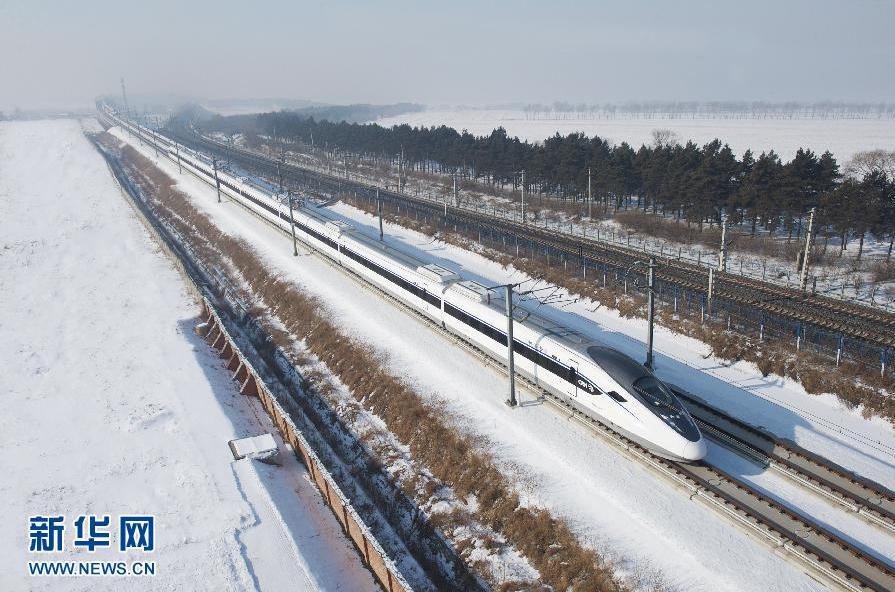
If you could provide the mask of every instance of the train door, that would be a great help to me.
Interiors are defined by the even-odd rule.
[[[578,379],[579,375],[578,370],[578,362],[570,359],[568,362],[569,365],[568,370],[568,374],[566,382],[568,394],[574,398],[577,398],[579,394]]]

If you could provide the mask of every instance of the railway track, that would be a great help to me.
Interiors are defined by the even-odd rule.
[[[800,565],[810,574],[838,588],[855,592],[868,590],[883,591],[895,590],[895,567],[881,561],[837,536],[816,522],[772,499],[719,468],[706,463],[682,464],[659,457],[583,412],[574,403],[547,392],[525,377],[518,376],[521,383],[538,398],[551,404],[576,421],[586,426],[628,456],[637,460],[681,488],[693,499],[704,503],[742,529]],[[439,324],[326,257],[320,256],[323,261],[353,278],[361,287],[392,302],[494,368],[505,373],[505,365],[472,344],[447,331]],[[729,425],[721,425],[716,428],[719,433],[727,433],[741,444],[756,444],[759,438],[753,433],[752,440],[737,433],[732,426],[747,426],[728,416]],[[238,201],[233,202],[291,239],[289,232],[273,223]],[[703,425],[713,425],[707,410],[702,416]],[[683,392],[689,404],[699,407],[695,398]],[[719,412],[715,420],[724,416]]]
[[[809,295],[798,290],[732,274],[719,272],[714,275],[714,298],[803,322],[880,346],[895,346],[895,315],[858,304],[818,295]],[[564,233],[462,207],[437,202],[424,198],[378,188],[381,198],[421,209],[435,216],[445,215],[499,232],[511,234],[540,246],[549,247],[571,258],[584,256],[591,260],[625,269],[633,261],[644,257],[644,252],[591,238]],[[192,132],[181,130],[176,135],[177,139],[187,145],[228,158],[271,179],[281,172],[285,178],[297,181],[300,185],[324,188],[331,194],[341,191],[355,190],[369,193],[378,189],[374,185],[321,172],[291,163],[280,163],[259,154],[227,146]],[[697,292],[707,292],[708,274],[706,269],[669,257],[657,257],[660,263],[656,273],[659,280]]]
[[[785,476],[798,484],[854,513],[891,534],[895,534],[895,492],[873,481],[857,475],[791,442],[782,440],[763,430],[759,429],[731,416],[687,392],[672,386],[675,393],[684,403],[703,432],[715,441]]]

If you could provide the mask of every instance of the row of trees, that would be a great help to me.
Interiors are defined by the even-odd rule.
[[[524,169],[526,191],[575,199],[586,196],[589,170],[593,197],[609,208],[637,207],[696,224],[719,223],[725,214],[731,222],[747,224],[754,234],[759,227],[785,231],[790,238],[801,234],[808,211],[817,207],[817,227],[840,234],[844,246],[851,237],[858,237],[862,249],[867,233],[891,239],[895,236],[895,178],[883,165],[894,155],[884,152],[878,159],[867,158],[846,175],[830,152],[819,155],[803,148],[787,163],[772,151],[756,155],[747,150],[739,159],[718,139],[699,147],[691,141],[681,145],[671,133],[656,131],[652,144],[635,148],[625,143],[612,145],[604,139],[577,133],[564,136],[557,134],[538,144],[520,141],[500,127],[485,137],[443,126],[415,128],[405,124],[388,128],[373,124],[320,121],[283,111],[244,118],[218,118],[203,123],[203,128],[227,133],[251,131],[354,154],[377,155],[391,159],[400,154],[406,165],[423,167],[495,184],[518,187]]]
[[[530,104],[524,106],[523,111],[527,119],[584,119],[636,117],[641,118],[671,118],[776,119],[808,118],[815,119],[878,119],[895,117],[895,103],[851,103],[828,101],[814,103],[749,101],[715,101],[709,102],[687,101],[650,101],[638,102],[594,104],[556,102],[548,105]]]

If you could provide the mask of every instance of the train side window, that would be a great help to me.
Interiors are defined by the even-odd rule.
[[[627,401],[626,399],[615,391],[611,391],[607,394],[615,400],[622,403]]]

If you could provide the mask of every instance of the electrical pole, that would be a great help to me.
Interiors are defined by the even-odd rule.
[[[216,186],[217,192],[217,199],[218,203],[221,203],[220,184],[218,174],[217,159],[215,155],[213,158],[213,167]]]
[[[379,192],[379,188],[377,188],[376,191],[377,209],[379,221],[379,240],[383,242],[383,229],[382,210],[382,206],[380,197]]]
[[[648,322],[647,353],[645,367],[653,369],[653,348],[654,318],[655,309],[654,300],[655,296],[654,287],[654,279],[656,263],[654,258],[651,257],[649,261],[648,274]]]
[[[182,175],[182,170],[181,161],[179,153],[179,145],[175,140],[175,147],[177,159],[178,163],[179,171]]]
[[[588,218],[590,219],[592,216],[592,201],[591,178],[591,167],[588,167]]]
[[[726,272],[727,259],[726,244],[727,216],[726,214],[722,214],[722,229],[718,271],[721,272]]]
[[[282,194],[283,192],[283,178],[280,163],[281,162],[277,161],[276,166],[276,170],[278,179],[279,189],[279,193]]]
[[[296,256],[298,255],[296,238],[295,227],[293,212],[293,201],[292,190],[289,190],[288,195],[289,212],[290,216],[291,231],[293,243],[293,255]]]
[[[812,207],[810,211],[808,227],[800,275],[800,288],[802,292],[806,291],[809,264],[809,260],[812,244],[813,225],[816,209],[816,207]]]
[[[129,116],[129,109],[127,97],[126,92],[125,81],[122,76],[120,80],[121,84],[122,94],[124,106],[125,114],[125,118],[129,121],[130,117]]]
[[[505,287],[506,310],[507,318],[507,331],[508,363],[509,395],[506,404],[511,407],[515,407],[517,404],[515,388],[514,353],[513,322],[513,308],[512,297],[513,285],[508,283]]]
[[[453,176],[453,190],[454,206],[457,207],[458,205],[458,197],[457,182],[456,171]]]
[[[714,290],[714,268],[709,268],[708,282],[707,305],[707,310],[709,315],[711,315],[713,294]]]
[[[526,221],[525,210],[525,188],[524,173],[524,169],[521,172],[521,216],[523,225]]]
[[[399,195],[402,191],[402,177],[404,158],[404,148],[402,144],[401,149],[401,153],[399,162],[398,173],[398,191]]]

